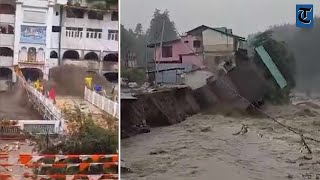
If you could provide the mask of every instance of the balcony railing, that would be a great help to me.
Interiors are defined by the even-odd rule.
[[[29,64],[34,65],[44,65],[45,63],[45,61],[37,61],[23,60],[19,60],[19,64],[25,64],[25,65]]]

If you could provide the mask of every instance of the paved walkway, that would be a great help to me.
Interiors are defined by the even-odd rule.
[[[85,108],[84,111],[85,112],[91,112],[93,114],[103,114],[101,110],[89,102],[83,99],[83,98],[72,96],[57,96],[56,99],[56,104],[58,108],[63,109],[65,107],[74,107],[75,105],[79,105],[78,106],[83,104]]]

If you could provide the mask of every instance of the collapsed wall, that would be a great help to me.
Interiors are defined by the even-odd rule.
[[[236,67],[228,71],[228,73],[222,75],[217,78],[213,76],[207,79],[207,84],[204,86],[194,90],[188,87],[180,88],[177,87],[165,90],[161,90],[150,93],[143,93],[135,95],[138,100],[121,100],[121,121],[122,137],[128,137],[136,134],[150,131],[150,127],[154,127],[174,124],[183,121],[188,115],[192,115],[202,111],[210,110],[227,112],[234,111],[245,111],[251,105],[241,98],[243,97],[251,103],[258,104],[262,102],[266,89],[266,82],[256,66],[251,62],[245,53],[237,52],[235,60],[236,62]]]
[[[141,133],[150,131],[148,127],[153,127],[170,125],[178,123],[184,120],[187,116],[192,115],[198,113],[200,109],[199,105],[194,97],[191,89],[187,87],[175,87],[148,93],[142,93],[136,94],[137,100],[121,100],[121,135],[123,138],[132,136]]]

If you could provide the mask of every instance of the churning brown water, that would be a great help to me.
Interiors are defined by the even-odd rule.
[[[25,90],[19,83],[16,83],[12,89],[13,90],[11,90],[7,92],[0,92],[0,119],[15,120],[38,120],[42,119],[42,118],[38,112],[32,108],[31,104],[28,100],[28,97]]]
[[[190,117],[182,123],[167,127],[156,128],[152,129],[151,133],[143,134],[127,139],[122,140],[121,156],[133,173],[128,173],[122,174],[122,179],[129,180],[133,179],[158,180],[166,179],[179,180],[197,179],[206,180],[210,180],[214,179],[221,180],[248,180],[309,179],[316,179],[320,178],[320,148],[320,144],[307,141],[313,152],[311,156],[304,150],[300,152],[301,146],[300,137],[288,131],[266,118],[235,116],[229,117],[221,115],[205,114],[200,114]],[[302,129],[304,133],[313,137],[320,139],[320,113],[319,115],[320,106],[313,104],[294,106],[271,107],[266,110],[280,121],[295,128]],[[232,135],[241,129],[243,123],[247,124],[249,128],[248,134],[240,135]]]

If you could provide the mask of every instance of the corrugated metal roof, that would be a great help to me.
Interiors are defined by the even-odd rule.
[[[139,99],[135,97],[130,94],[126,93],[121,93],[121,97],[120,95],[121,100],[136,100]]]
[[[277,83],[280,87],[281,89],[287,86],[287,82],[275,64],[270,56],[264,48],[263,46],[258,46],[260,47],[255,48],[256,52],[258,53],[261,58],[263,62],[266,66],[272,75],[275,79]]]

